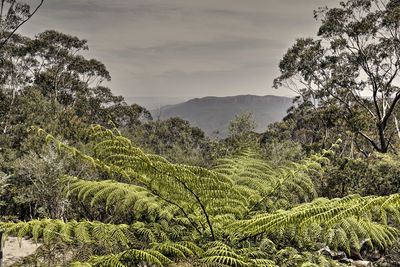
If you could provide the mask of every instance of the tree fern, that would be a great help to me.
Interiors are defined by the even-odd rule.
[[[94,151],[92,155],[87,155],[76,149],[60,142],[38,129],[38,135],[46,135],[46,141],[55,143],[60,151],[65,150],[77,158],[89,162],[96,170],[109,175],[108,180],[88,181],[73,177],[64,177],[62,184],[66,197],[75,199],[92,208],[99,207],[112,215],[111,222],[129,219],[127,224],[110,223],[72,220],[68,222],[46,219],[14,223],[1,223],[0,228],[7,228],[6,235],[31,236],[36,240],[43,238],[45,243],[60,240],[67,243],[100,244],[108,248],[84,262],[75,262],[73,266],[127,266],[145,261],[159,266],[181,261],[216,266],[274,266],[289,262],[296,264],[318,264],[324,261],[322,256],[305,254],[301,249],[315,250],[314,244],[319,243],[346,251],[349,256],[352,249],[359,250],[359,243],[367,240],[371,246],[385,247],[390,246],[397,236],[399,230],[387,224],[394,219],[399,220],[400,195],[362,197],[354,194],[341,199],[316,198],[312,176],[322,174],[322,164],[328,160],[320,155],[315,155],[298,162],[272,168],[252,150],[246,149],[230,157],[218,160],[212,169],[170,163],[160,156],[145,153],[134,146],[116,130],[110,130],[94,125],[89,132],[94,140]]]
[[[309,175],[312,171],[321,170],[320,162],[327,159],[315,156],[299,163],[293,163],[289,165],[274,169],[272,168],[254,152],[248,149],[246,149],[232,157],[218,160],[213,170],[229,176],[235,183],[239,191],[251,201],[250,209],[254,210],[262,207],[270,209],[278,208],[276,204],[283,200],[287,203],[295,203],[301,201],[312,199],[315,195],[313,182]]]
[[[274,262],[268,258],[268,254],[265,253],[257,248],[243,249],[235,249],[222,242],[218,241],[207,244],[209,248],[204,254],[202,259],[200,261],[204,263],[211,264],[219,264],[225,266],[276,266]]]
[[[203,231],[204,227],[198,227],[193,221],[189,214],[194,215],[197,220],[203,220],[202,224],[206,225],[213,239],[215,239],[215,234],[211,222],[210,216],[222,213],[226,213],[226,209],[216,209],[208,203],[230,201],[230,204],[236,203],[234,211],[245,212],[247,201],[233,185],[232,180],[227,176],[199,167],[173,164],[158,156],[154,155],[147,155],[138,148],[133,147],[128,139],[124,138],[117,133],[99,126],[93,126],[90,132],[91,136],[97,141],[94,157],[82,154],[80,151],[59,142],[50,135],[46,135],[46,142],[54,141],[60,149],[64,148],[72,154],[90,162],[93,166],[97,166],[111,174],[115,173],[124,177],[130,180],[133,179],[138,183],[142,185],[153,194],[167,202],[178,207],[187,218],[193,225],[199,233]],[[43,134],[43,131],[38,130],[38,134]]]
[[[365,197],[361,197],[358,195],[352,195],[342,199],[335,199],[331,200],[323,199],[317,199],[310,203],[302,204],[294,208],[287,210],[282,210],[272,213],[258,214],[247,220],[237,221],[232,224],[233,230],[239,232],[246,237],[269,233],[286,228],[291,225],[297,225],[300,231],[304,231],[312,225],[320,225],[324,240],[334,248],[344,249],[350,255],[350,248],[360,249],[357,244],[361,238],[370,240],[370,244],[376,244],[382,247],[390,246],[397,237],[399,232],[396,228],[374,221],[379,219],[379,214],[374,214],[377,207],[380,213],[387,213],[386,208],[391,206],[390,211],[395,207],[398,209],[400,203],[397,195],[378,197],[373,196]],[[398,219],[396,212],[394,217]]]
[[[117,214],[125,213],[129,210],[133,216],[137,215],[136,217],[146,214],[149,221],[154,221],[158,218],[171,219],[176,212],[177,208],[161,200],[143,187],[135,185],[117,182],[112,180],[96,181],[91,181],[81,180],[75,177],[65,177],[62,181],[64,188],[64,192],[67,197],[75,197],[79,200],[86,201],[90,201],[90,206],[92,207],[97,204],[101,205],[107,209],[113,208]]]
[[[76,262],[71,265],[74,266],[104,266],[123,267],[132,266],[133,263],[147,262],[155,264],[158,266],[162,266],[165,264],[172,263],[172,261],[157,251],[145,250],[130,249],[118,254],[111,254],[103,256],[94,256],[86,263]]]
[[[44,242],[47,244],[51,243],[54,239],[60,239],[66,242],[76,242],[76,241],[84,243],[105,242],[117,244],[122,244],[126,246],[130,242],[128,237],[129,236],[129,226],[124,224],[116,225],[97,222],[84,221],[78,222],[73,220],[69,222],[63,222],[60,220],[43,219],[41,220],[33,220],[28,222],[8,223],[0,223],[0,227],[5,228],[4,238],[11,234],[14,234],[20,238],[31,235],[37,243],[39,238],[43,238]]]

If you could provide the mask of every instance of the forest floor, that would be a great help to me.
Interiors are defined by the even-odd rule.
[[[13,237],[8,237],[5,243],[3,250],[3,266],[6,267],[16,263],[26,257],[34,253],[36,250],[41,244],[36,244],[33,240],[29,239],[22,239],[21,247],[19,244],[18,239],[19,238]]]

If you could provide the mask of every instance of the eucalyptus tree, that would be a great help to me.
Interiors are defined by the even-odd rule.
[[[75,114],[88,124],[95,123],[106,125],[109,121],[113,121],[117,127],[132,127],[141,123],[141,120],[151,120],[151,115],[147,110],[137,105],[126,105],[123,97],[114,95],[109,88],[102,84],[106,81],[110,81],[111,77],[105,65],[97,59],[87,58],[82,55],[88,48],[87,41],[74,36],[52,30],[48,30],[36,35],[33,39],[15,34],[6,45],[7,49],[3,50],[3,56],[0,66],[0,84],[1,88],[0,97],[2,101],[0,108],[0,128],[3,133],[9,133],[14,114],[15,115],[21,107],[17,107],[17,98],[27,96],[31,90],[37,90],[44,96],[44,100],[52,102],[53,107],[53,118],[60,110],[67,112],[72,109]]]
[[[297,40],[284,56],[279,65],[282,74],[274,80],[274,87],[287,86],[305,96],[306,100],[315,99],[315,106],[331,105],[333,102],[341,107],[341,115],[351,130],[360,138],[366,140],[372,149],[381,152],[386,153],[392,144],[396,134],[400,136],[400,132],[395,114],[400,98],[399,79],[398,75],[400,68],[400,0],[348,0],[340,3],[338,7],[332,8],[323,7],[314,12],[315,18],[321,22],[317,38],[302,38]]]
[[[99,86],[104,81],[109,81],[111,77],[104,64],[95,59],[88,59],[82,56],[82,52],[88,49],[87,41],[74,36],[52,30],[48,30],[39,34],[32,40],[27,41],[25,45],[26,51],[36,60],[37,64],[33,71],[35,75],[33,85],[37,86],[47,98],[53,101],[57,101],[64,106],[71,106],[79,99],[96,93],[96,90],[91,89]]]
[[[38,10],[43,4],[45,0],[39,0],[33,8],[33,10],[29,4],[22,1],[14,0],[1,0],[0,3],[0,51],[3,49],[4,45],[8,42],[18,29],[28,21]]]

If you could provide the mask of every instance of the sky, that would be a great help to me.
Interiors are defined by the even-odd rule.
[[[52,29],[88,40],[89,50],[85,55],[99,60],[105,64],[113,79],[107,84],[115,94],[131,97],[139,96],[180,97],[224,96],[244,94],[293,96],[292,92],[286,88],[272,89],[272,80],[279,75],[279,61],[287,50],[298,38],[315,36],[319,23],[313,19],[313,10],[326,5],[331,6],[338,1],[332,0],[140,0],[45,0],[44,5],[19,32],[32,37],[46,29]],[[32,5],[36,0],[31,0]]]

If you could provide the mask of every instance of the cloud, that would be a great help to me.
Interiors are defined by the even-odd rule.
[[[274,51],[275,51],[284,45],[278,41],[262,39],[237,39],[231,39],[203,42],[169,42],[160,45],[147,47],[134,47],[116,50],[112,52],[116,60],[121,62],[126,61],[132,65],[131,69],[138,73],[145,73],[160,74],[164,72],[185,70],[183,72],[216,71],[232,70],[255,61],[260,61],[265,62],[269,56],[273,56]]]
[[[312,11],[326,2],[322,0],[205,0],[199,1],[191,0],[137,0],[133,1],[123,0],[47,0],[44,6],[23,30],[23,33],[32,35],[49,28],[72,34],[87,40],[90,48],[88,55],[104,62],[109,69],[113,78],[110,85],[114,92],[128,96],[148,94],[153,95],[162,94],[167,90],[171,95],[203,93],[208,95],[213,88],[218,88],[219,94],[250,93],[266,94],[277,92],[269,90],[273,75],[277,75],[277,66],[282,55],[297,37],[309,36],[315,33],[318,25],[312,18]],[[208,88],[201,90],[202,85]]]

